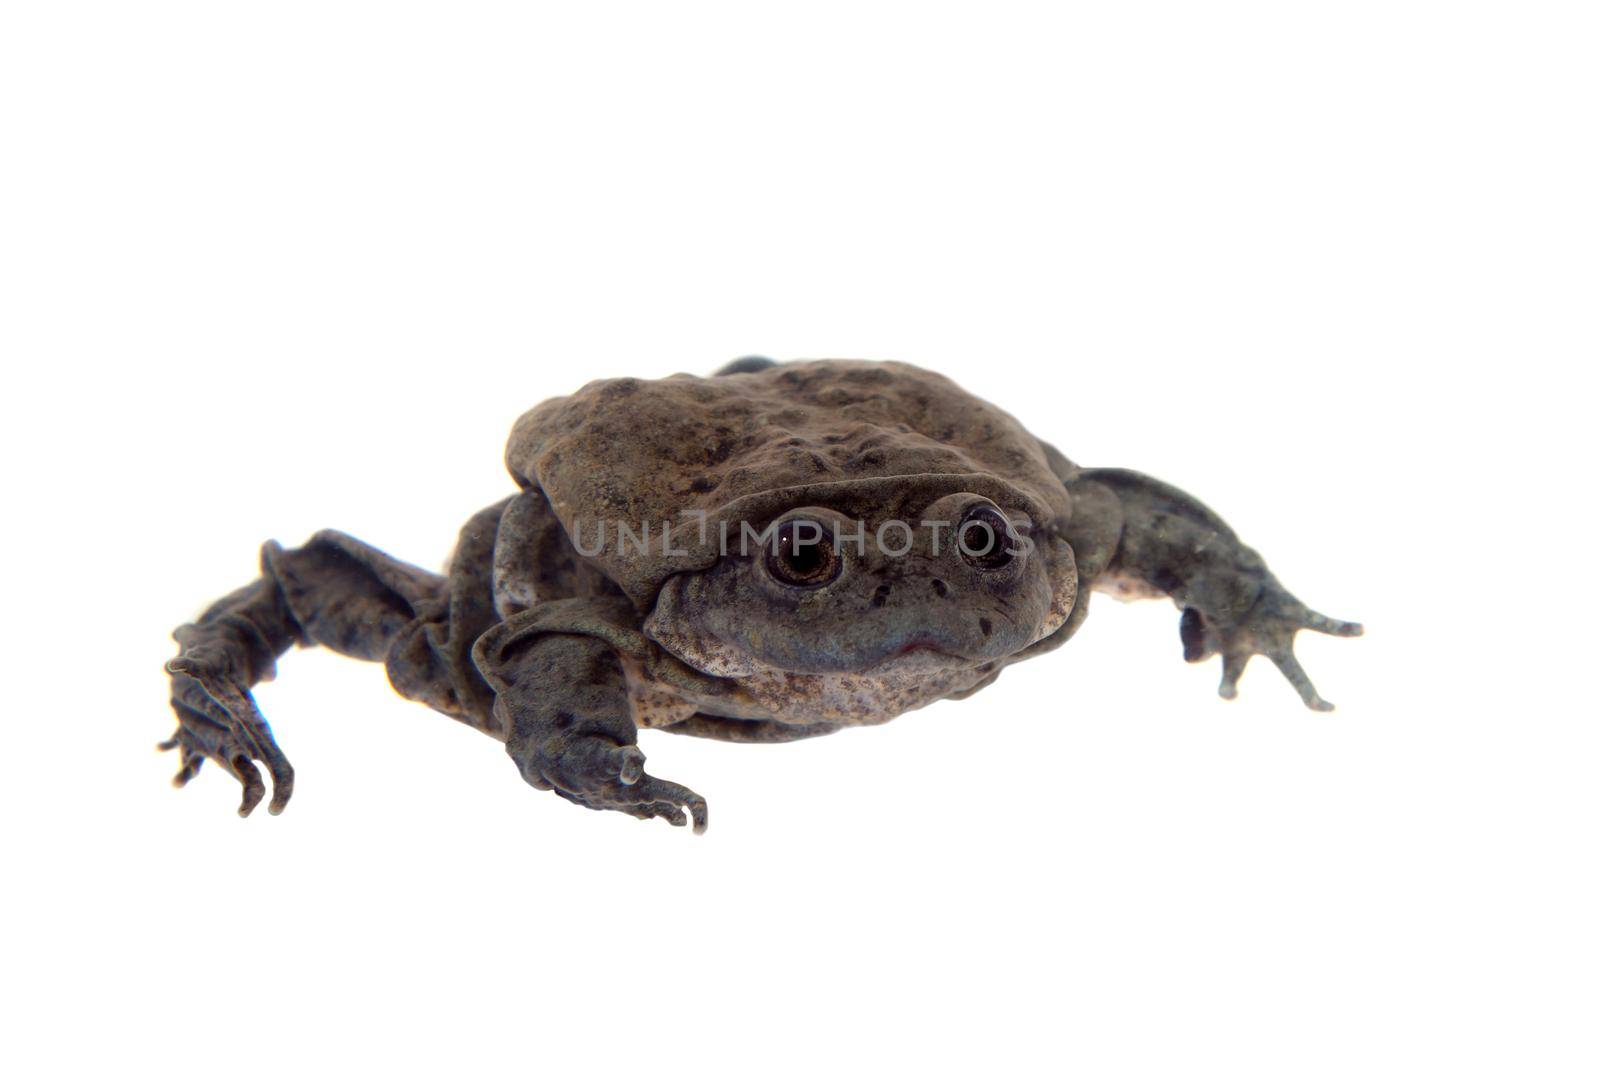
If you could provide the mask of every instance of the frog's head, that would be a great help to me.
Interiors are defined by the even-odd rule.
[[[705,569],[675,574],[664,583],[644,629],[657,643],[704,673],[738,677],[767,669],[804,674],[870,674],[885,670],[934,670],[976,666],[1005,659],[1057,629],[1068,615],[1077,591],[1071,548],[1012,495],[971,491],[929,493],[877,487],[871,492],[830,492],[711,531],[721,547],[715,563]]]

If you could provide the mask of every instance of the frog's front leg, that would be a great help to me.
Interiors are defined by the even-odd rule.
[[[1258,654],[1270,658],[1312,710],[1331,711],[1334,705],[1321,698],[1293,653],[1295,634],[1303,628],[1337,636],[1358,636],[1362,631],[1360,624],[1335,620],[1307,608],[1279,584],[1256,551],[1242,544],[1230,528],[1210,510],[1187,494],[1137,472],[1115,469],[1084,469],[1073,472],[1065,481],[1074,501],[1068,538],[1079,551],[1080,578],[1087,586],[1125,597],[1167,595],[1182,609],[1180,632],[1186,661],[1198,662],[1220,653],[1222,661],[1221,697],[1232,699],[1249,658]]]
[[[207,759],[217,763],[242,785],[241,815],[248,815],[266,795],[256,761],[266,764],[274,785],[270,812],[281,813],[293,792],[293,770],[251,694],[253,686],[274,676],[276,660],[295,645],[322,646],[351,657],[384,662],[398,692],[489,733],[493,694],[469,662],[470,644],[493,623],[489,570],[494,535],[505,501],[478,512],[461,530],[448,575],[438,575],[407,564],[339,531],[323,531],[293,550],[270,541],[261,552],[262,577],[216,602],[195,621],[177,628],[179,655],[169,662],[172,707],[179,723],[175,735],[160,747],[178,750],[181,762],[175,785],[188,783]]]
[[[509,753],[527,783],[590,809],[619,811],[643,819],[660,817],[677,826],[685,825],[687,808],[697,834],[707,826],[707,801],[686,787],[645,774],[622,662],[614,641],[602,636],[613,629],[601,609],[595,624],[580,623],[574,632],[546,628],[550,604],[514,616],[485,633],[472,648],[474,661],[495,692],[494,710]],[[582,616],[584,605],[566,600],[555,605],[557,615]]]

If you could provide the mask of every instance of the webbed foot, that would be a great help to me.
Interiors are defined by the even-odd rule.
[[[1334,711],[1334,705],[1321,697],[1294,654],[1293,645],[1297,632],[1304,629],[1341,637],[1361,636],[1364,628],[1358,623],[1335,620],[1309,609],[1274,583],[1263,591],[1257,602],[1240,618],[1225,623],[1213,620],[1192,606],[1184,609],[1179,627],[1186,662],[1200,662],[1220,652],[1222,659],[1222,678],[1218,693],[1226,700],[1237,696],[1237,684],[1251,656],[1260,654],[1270,659],[1296,690],[1307,707],[1317,711]]]

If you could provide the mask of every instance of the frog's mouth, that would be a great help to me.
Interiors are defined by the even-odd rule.
[[[858,667],[858,672],[866,676],[911,672],[925,674],[969,669],[981,661],[956,649],[951,643],[934,634],[921,633],[903,641],[872,662]]]
[[[932,637],[919,636],[905,642],[881,661],[879,665],[902,662],[914,658],[919,660],[938,661],[969,662],[969,657],[950,648],[947,643]]]

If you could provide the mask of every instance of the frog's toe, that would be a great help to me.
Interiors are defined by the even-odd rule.
[[[1223,655],[1222,676],[1218,691],[1220,697],[1227,700],[1234,700],[1238,694],[1237,685],[1248,663],[1249,653],[1230,652]]]
[[[1335,705],[1321,697],[1292,650],[1296,636],[1302,629],[1346,638],[1361,635],[1364,628],[1358,623],[1337,620],[1310,610],[1280,588],[1270,588],[1243,618],[1220,624],[1191,607],[1185,609],[1179,625],[1185,660],[1198,663],[1220,652],[1222,659],[1222,672],[1217,694],[1226,700],[1236,699],[1239,681],[1250,659],[1257,654],[1269,658],[1288,681],[1308,708],[1318,711],[1333,711]]]
[[[157,747],[159,751],[169,751],[178,749],[180,758],[180,768],[172,780],[173,787],[182,788],[198,774],[203,765],[205,757],[204,753],[196,749],[186,738],[186,731],[180,727],[170,738],[159,743]]]
[[[617,795],[612,806],[642,819],[661,818],[679,828],[692,822],[694,834],[703,834],[707,826],[708,805],[702,796],[677,783],[645,776],[635,784],[626,787]]]
[[[212,760],[238,782],[242,790],[238,815],[248,817],[266,796],[265,782],[251,757],[224,728],[207,721],[191,709],[175,705],[183,724],[173,738],[159,746],[164,749],[177,748],[180,754],[180,769],[173,779],[173,786],[181,788],[196,776],[207,758]]]
[[[1365,628],[1360,623],[1333,619],[1319,613],[1306,609],[1300,627],[1333,636],[1346,637],[1362,636]]]
[[[673,826],[680,827],[687,825],[689,820],[680,806],[664,801],[659,801],[630,809],[630,813],[642,820],[647,820],[653,818],[662,818]]]
[[[1268,653],[1269,657],[1295,689],[1307,707],[1315,711],[1325,712],[1334,710],[1334,705],[1320,697],[1308,676],[1291,649],[1286,648]]]
[[[685,787],[672,782],[648,778],[652,796],[651,805],[655,808],[666,807],[674,815],[662,815],[675,826],[684,826],[683,811],[687,810],[695,834],[704,834],[708,824],[708,805],[703,797]]]
[[[645,754],[636,746],[593,734],[559,738],[533,749],[532,758],[518,761],[525,779],[544,788],[551,788],[563,798],[593,810],[616,811],[642,819],[661,818],[678,827],[692,823],[697,834],[703,832],[707,823],[707,802],[698,794],[677,783],[652,777],[644,772]]]
[[[1259,653],[1269,658],[1294,688],[1306,706],[1312,710],[1324,712],[1335,710],[1335,705],[1321,697],[1291,649],[1290,648],[1264,649]],[[1222,663],[1222,675],[1217,694],[1223,699],[1232,701],[1238,694],[1238,684],[1251,657],[1257,653],[1253,650],[1224,652]]]
[[[646,758],[642,751],[636,746],[627,746],[620,751],[620,766],[618,770],[618,780],[625,785],[631,785],[637,783],[642,776],[643,772],[642,768]]]

